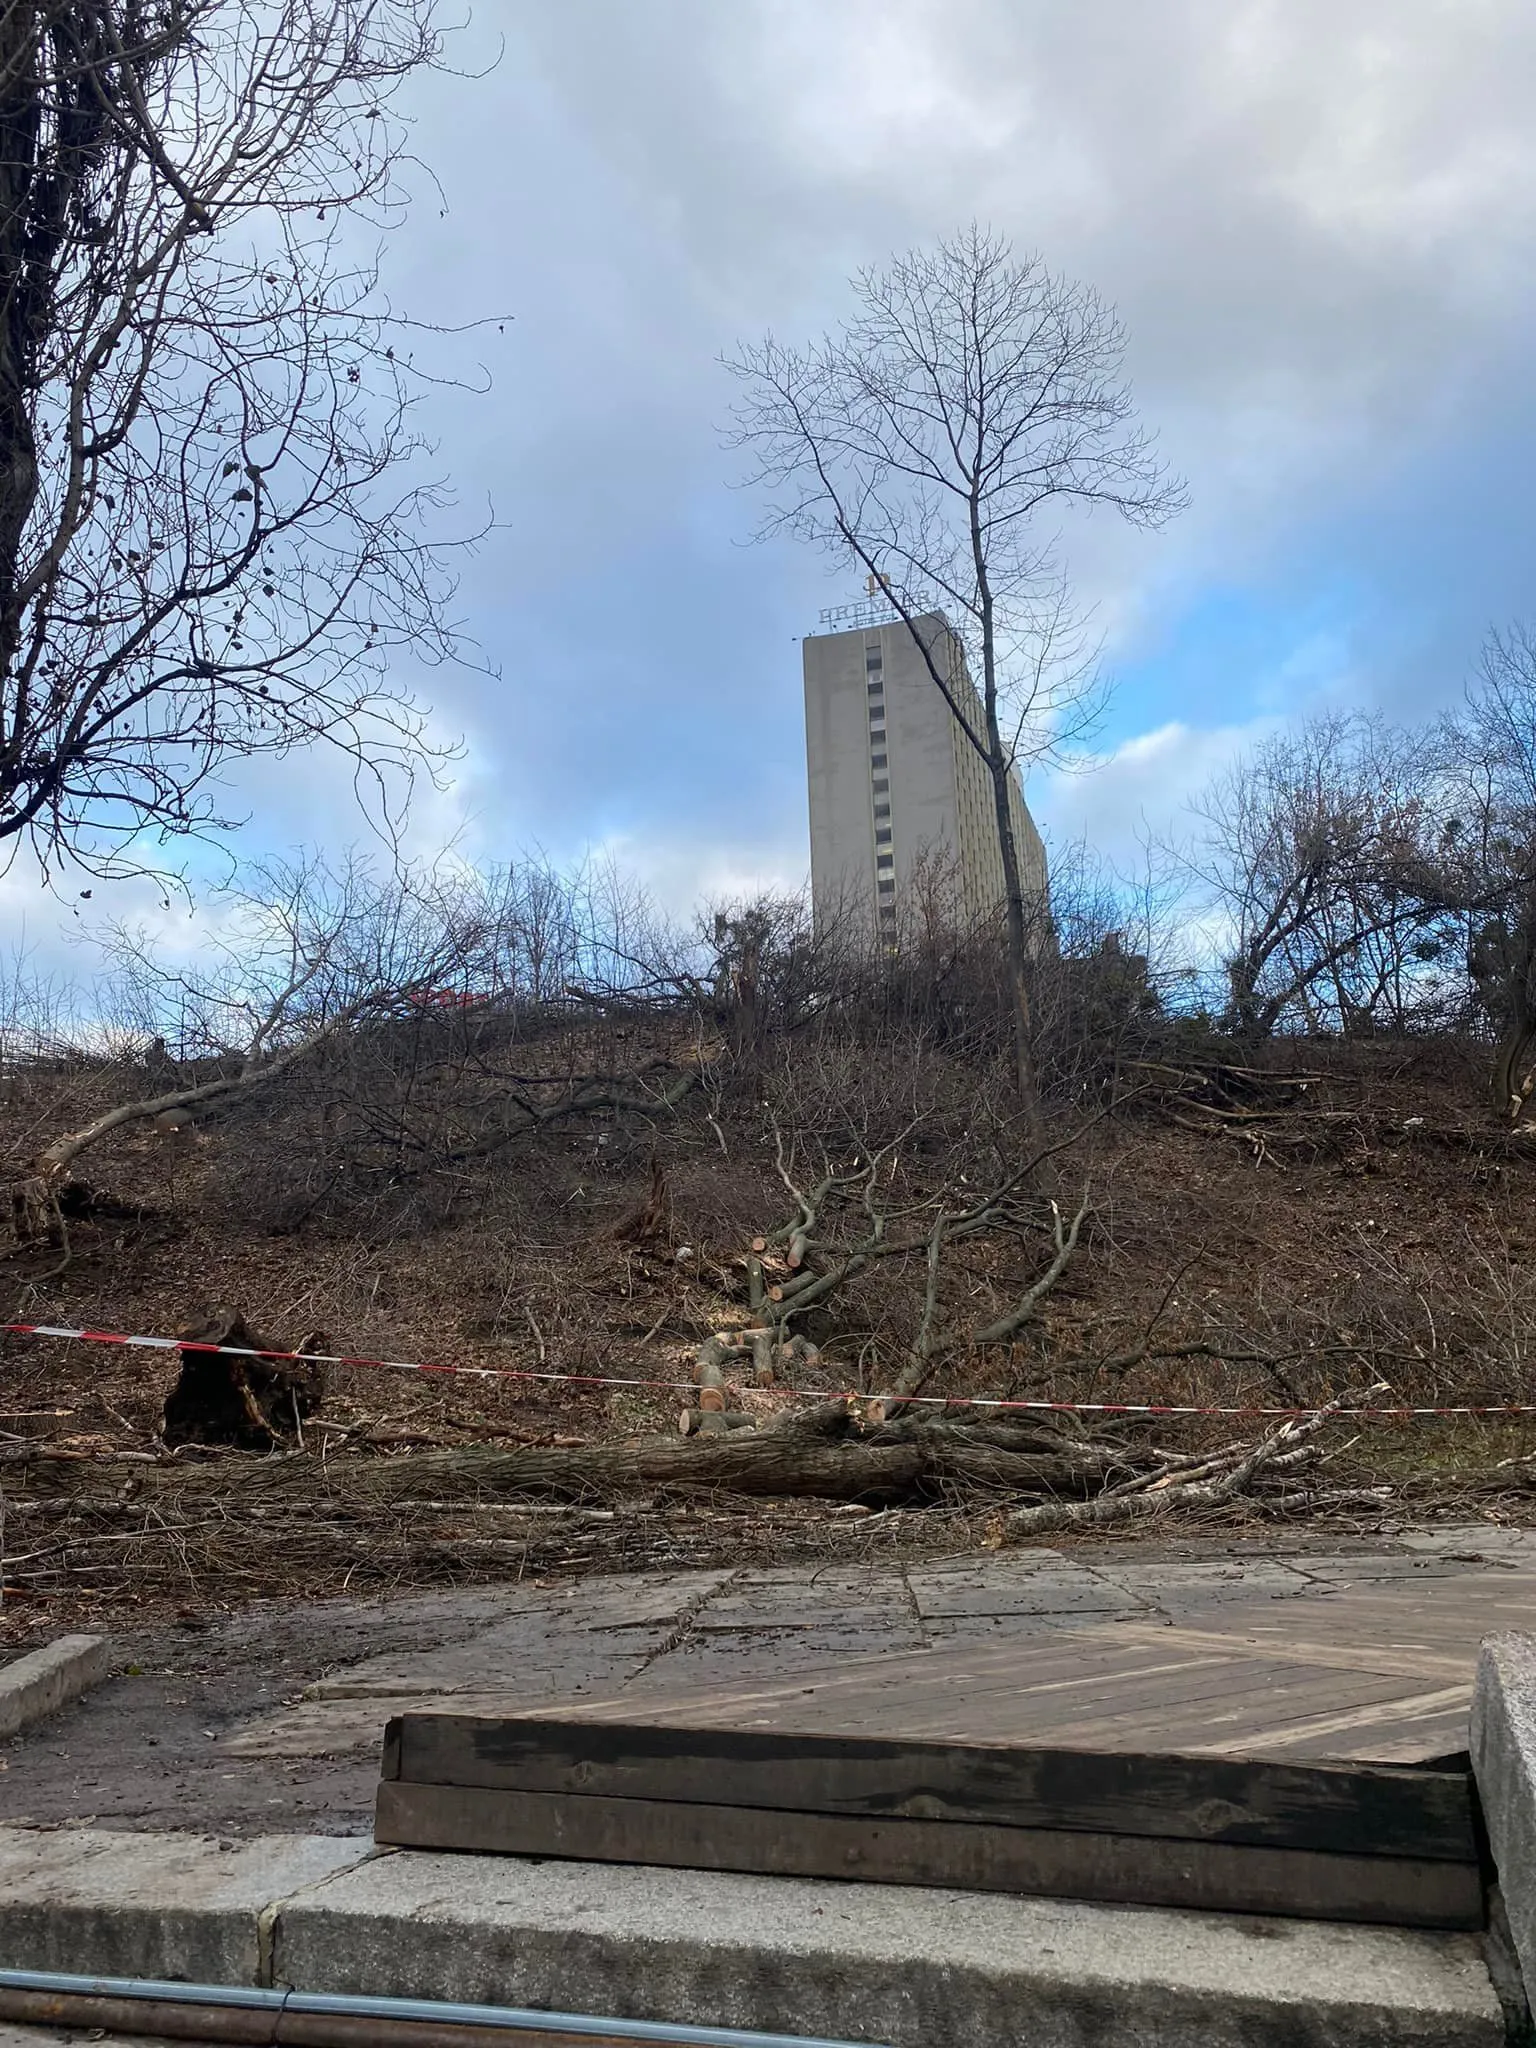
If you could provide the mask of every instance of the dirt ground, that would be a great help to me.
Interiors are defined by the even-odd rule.
[[[129,1127],[89,1156],[92,1182],[108,1198],[71,1226],[72,1258],[61,1273],[36,1253],[0,1261],[0,1319],[167,1335],[223,1302],[283,1344],[317,1329],[346,1354],[486,1369],[499,1377],[456,1379],[357,1367],[336,1370],[296,1461],[292,1512],[261,1522],[132,1514],[134,1458],[152,1458],[176,1355],[32,1338],[0,1337],[0,1651],[68,1629],[234,1631],[293,1600],[392,1597],[431,1587],[447,1599],[532,1576],[906,1557],[995,1540],[991,1501],[950,1499],[863,1517],[825,1504],[643,1495],[542,1509],[479,1500],[326,1520],[327,1472],[433,1447],[605,1445],[676,1433],[679,1394],[664,1388],[588,1384],[586,1378],[685,1380],[702,1337],[744,1321],[744,1249],[786,1206],[750,1100],[714,1112],[697,1099],[667,1119],[596,1118],[509,1149],[473,1188],[411,1186],[409,1202],[376,1173],[367,1198],[299,1201],[317,1153],[312,1106],[240,1113],[169,1147],[149,1129]],[[1091,1184],[1094,1211],[1080,1252],[1036,1324],[1008,1351],[955,1350],[934,1386],[947,1395],[1246,1404],[1316,1399],[1379,1379],[1389,1403],[1536,1402],[1536,1150],[1490,1127],[1478,1104],[1475,1065],[1435,1048],[1370,1046],[1274,1050],[1312,1071],[1300,1108],[1232,1130],[1137,1101],[1090,1129],[1062,1164],[1063,1188]],[[1536,1520],[1536,1420],[1336,1424],[1323,1441],[1330,1480],[1362,1497],[1315,1525],[1324,1538],[1348,1537],[1391,1515]],[[815,1327],[822,1359],[797,1392],[872,1391],[904,1351],[924,1278],[920,1258],[851,1289]],[[65,1071],[12,1079],[0,1110],[0,1144],[15,1161],[125,1088],[123,1076]],[[1041,1245],[1014,1240],[968,1246],[952,1281],[954,1300],[993,1302],[1040,1270]],[[110,1476],[122,1499],[71,1517],[27,1485],[37,1459]],[[654,1160],[664,1170],[670,1203],[665,1231],[644,1245],[617,1241],[612,1228],[646,1193]],[[1242,1435],[1252,1424],[1149,1424],[1177,1449]],[[1240,1504],[1222,1526],[1253,1533]]]

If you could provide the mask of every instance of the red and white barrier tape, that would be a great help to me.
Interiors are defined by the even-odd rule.
[[[385,1360],[355,1356],[241,1347],[167,1337],[55,1326],[9,1323],[0,1325],[0,1334],[169,1351],[198,1351],[284,1362],[363,1368],[438,1376],[679,1392],[691,1397],[697,1390],[692,1381]],[[1301,1419],[1317,1413],[1317,1407],[1191,1405],[918,1395],[903,1398],[903,1405],[942,1409],[971,1408],[992,1411],[1130,1416],[1256,1419]],[[1340,1419],[1481,1418],[1536,1417],[1536,1403],[1486,1405],[1408,1406],[1358,1406],[1333,1410]],[[852,1390],[784,1388],[777,1390],[793,1397],[820,1401],[865,1398]]]

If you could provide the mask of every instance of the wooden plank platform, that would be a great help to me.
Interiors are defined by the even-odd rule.
[[[387,1716],[432,1708],[615,1721],[1150,1753],[1416,1764],[1463,1751],[1478,1643],[1485,1634],[1527,1625],[1536,1607],[1536,1539],[1469,1531],[1435,1555],[1356,1551],[1348,1556],[1234,1557],[1211,1545],[1195,1558],[1029,1552],[900,1566],[794,1567],[517,1590],[505,1618],[446,1646],[390,1654],[330,1675],[304,1699],[267,1713],[227,1737],[227,1754],[297,1758],[375,1748]]]
[[[375,1838],[382,1844],[947,1886],[1156,1905],[1450,1928],[1480,1926],[1484,1900],[1469,1772],[1297,1765],[1235,1760],[758,1732],[733,1728],[432,1714],[403,1716],[389,1725],[378,1797]]]
[[[726,1659],[685,1681],[673,1657],[613,1695],[561,1701],[561,1710],[585,1718],[837,1732],[855,1728],[882,1736],[1033,1743],[1081,1748],[1413,1764],[1463,1751],[1477,1643],[1485,1633],[1526,1625],[1536,1604],[1536,1580],[1528,1573],[1466,1572],[1454,1580],[1411,1579],[1282,1600],[1261,1592],[1182,1622],[1161,1622],[1133,1613],[1079,1622],[1043,1616],[1008,1618],[989,1638],[960,1638],[917,1655],[820,1657],[775,1673],[771,1664],[733,1684]]]

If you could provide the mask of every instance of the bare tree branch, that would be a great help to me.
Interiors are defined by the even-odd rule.
[[[319,740],[344,748],[381,795],[432,753],[423,717],[388,680],[390,652],[405,645],[427,661],[457,657],[444,609],[453,584],[433,516],[440,500],[409,422],[418,380],[404,323],[392,323],[377,296],[375,271],[346,257],[339,229],[349,215],[386,230],[402,217],[394,170],[406,137],[389,104],[402,82],[439,59],[432,0],[181,0],[167,12],[134,0],[52,0],[0,10],[0,849],[31,841],[46,869],[65,858],[106,873],[152,864],[149,844],[226,825],[210,783],[221,762]]]

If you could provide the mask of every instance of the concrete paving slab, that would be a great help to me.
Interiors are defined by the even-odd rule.
[[[1189,1561],[1143,1564],[1130,1560],[1099,1563],[1096,1575],[1138,1599],[1167,1610],[1193,1608],[1261,1597],[1288,1597],[1304,1594],[1312,1582],[1293,1564],[1275,1559],[1224,1563]]]
[[[1187,2048],[1195,2039],[1213,2048],[1503,2048],[1504,2021],[1476,1938],[799,1880],[405,1852],[366,1863],[283,1905],[273,1919],[273,1979],[313,1989],[555,2006],[611,2014],[882,2041],[901,2048]]]
[[[70,1634],[0,1667],[0,1740],[7,1739],[50,1715],[102,1681],[111,1672],[115,1659],[111,1643],[98,1635]]]
[[[276,1903],[351,1868],[373,1852],[368,1840],[288,1835],[237,1843],[193,1834],[116,1833],[89,1829],[25,1830],[0,1827],[0,1964],[9,1967],[240,1984],[261,1982],[264,1914]]]
[[[618,1682],[673,1643],[714,1589],[729,1582],[731,1572],[681,1573],[673,1580],[636,1581],[628,1577],[546,1592],[543,1603],[419,1653],[399,1652],[357,1662],[344,1671],[330,1673],[305,1689],[315,1698],[478,1689],[504,1685],[553,1693]]]
[[[1492,1637],[1481,1648],[1474,1690],[1470,1742],[1472,1760],[1511,1938],[1529,1997],[1536,2003],[1536,1634],[1508,1634]]]
[[[656,1630],[628,1630],[599,1638],[582,1633],[563,1638],[535,1629],[519,1629],[514,1639],[494,1630],[446,1654],[386,1658],[328,1675],[305,1689],[307,1699],[383,1696],[410,1692],[443,1694],[500,1687],[546,1695],[621,1682],[666,1648],[670,1635]]]
[[[750,1629],[826,1631],[839,1626],[850,1630],[891,1629],[897,1638],[915,1622],[911,1601],[902,1580],[894,1578],[880,1595],[866,1587],[856,1592],[823,1592],[803,1587],[737,1589],[710,1602],[692,1621],[693,1632],[704,1635]]]
[[[1409,1550],[1439,1554],[1448,1552],[1485,1554],[1491,1557],[1505,1557],[1524,1562],[1536,1561],[1536,1529],[1509,1527],[1489,1523],[1443,1525],[1432,1530],[1399,1529],[1393,1532],[1393,1542]]]
[[[814,1629],[757,1629],[716,1632],[694,1638],[638,1675],[624,1691],[638,1699],[660,1692],[668,1695],[692,1688],[705,1697],[715,1687],[728,1688],[752,1678],[786,1676],[798,1671],[820,1671],[845,1661],[904,1660],[925,1654],[926,1647],[914,1624],[900,1629],[827,1625]]]
[[[303,1702],[255,1722],[225,1739],[221,1746],[223,1756],[238,1759],[313,1759],[379,1749],[385,1724],[392,1717],[404,1713],[448,1709],[463,1713],[514,1712],[526,1709],[526,1700],[510,1701],[505,1693],[432,1695],[416,1692]]]
[[[716,1589],[728,1583],[736,1575],[729,1568],[707,1571],[625,1575],[579,1582],[552,1605],[557,1613],[563,1604],[566,1625],[587,1629],[619,1629],[675,1623],[683,1619]]]
[[[1134,1606],[1105,1612],[1092,1606],[1079,1611],[1042,1613],[966,1613],[923,1616],[924,1637],[931,1647],[972,1645],[980,1649],[1037,1638],[1045,1639],[1066,1636],[1127,1620],[1156,1625],[1164,1618],[1152,1607]]]
[[[917,1612],[924,1619],[950,1617],[1132,1612],[1149,1604],[1136,1593],[1100,1574],[1086,1569],[1065,1566],[1011,1574],[986,1569],[969,1573],[909,1571],[907,1577]]]
[[[1076,1562],[1061,1550],[1042,1546],[1019,1548],[981,1554],[969,1551],[927,1560],[908,1569],[925,1577],[940,1578],[950,1575],[968,1577],[984,1572],[1000,1581],[1026,1577],[1040,1571],[1065,1568],[1078,1569]]]
[[[1310,1558],[1295,1560],[1295,1567],[1316,1591],[1326,1588],[1377,1587],[1397,1583],[1419,1583],[1429,1579],[1464,1576],[1473,1570],[1487,1567],[1487,1553],[1480,1547],[1476,1551],[1446,1550],[1407,1555],[1378,1555]]]

